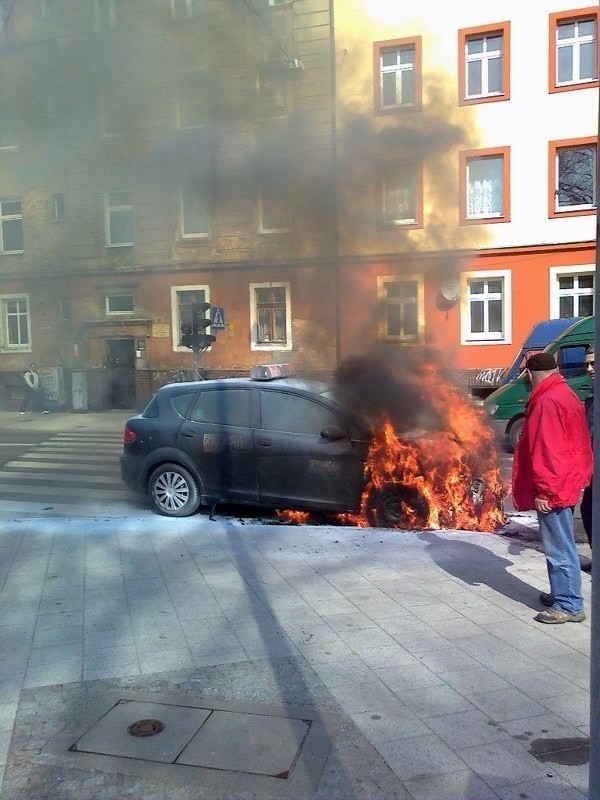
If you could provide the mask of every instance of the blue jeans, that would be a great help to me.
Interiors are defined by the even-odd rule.
[[[583,609],[583,598],[581,594],[581,578],[579,557],[574,538],[573,527],[573,509],[568,507],[554,509],[546,514],[538,512],[539,532],[545,554],[550,586],[550,593],[554,600],[554,606],[568,613],[580,613]]]

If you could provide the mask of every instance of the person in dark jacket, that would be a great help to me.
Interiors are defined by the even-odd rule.
[[[525,364],[531,378],[532,390],[526,409],[523,431],[514,455],[512,481],[514,505],[517,510],[536,510],[539,524],[539,532],[546,559],[551,593],[541,593],[540,602],[548,608],[535,616],[536,621],[549,624],[584,621],[585,617],[581,587],[580,563],[573,532],[573,512],[584,486],[589,483],[592,473],[592,453],[583,405],[558,371],[553,355],[543,352],[531,356]]]
[[[584,489],[580,507],[582,521],[586,534],[590,548],[592,547],[592,514],[593,492],[593,481],[590,481],[588,485]],[[593,422],[594,400],[594,391],[592,387],[592,393],[585,399],[584,408],[590,436],[590,440],[593,445]],[[587,352],[586,357],[587,371],[592,380],[594,379],[595,352],[594,347]],[[587,572],[591,571],[591,563],[585,565],[581,568]]]

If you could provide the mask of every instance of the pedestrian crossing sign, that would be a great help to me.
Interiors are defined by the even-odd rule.
[[[224,309],[223,307],[213,307],[212,312],[212,317],[211,324],[213,329],[218,330],[225,330]]]

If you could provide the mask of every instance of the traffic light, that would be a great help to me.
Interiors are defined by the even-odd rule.
[[[205,333],[205,329],[210,326],[211,320],[205,315],[211,308],[210,303],[204,302],[192,302],[192,329],[191,334],[189,347],[195,350],[205,350],[216,340],[216,336]]]
[[[192,346],[192,326],[188,323],[182,323],[180,327],[181,335],[180,346],[183,346],[191,348]]]

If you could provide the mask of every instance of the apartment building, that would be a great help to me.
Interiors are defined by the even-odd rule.
[[[330,375],[336,364],[335,270],[336,236],[333,183],[333,91],[329,3],[324,0],[38,0],[4,2],[4,26],[0,43],[0,317],[0,374],[9,385],[30,360],[42,366],[42,380],[62,379],[62,404],[95,408],[138,406],[178,368],[191,369],[195,358],[181,343],[182,328],[192,324],[192,311],[205,304],[213,309],[207,332],[217,339],[199,360],[209,375],[246,373],[253,363],[293,361],[305,372]],[[14,390],[7,385],[4,402],[15,404]]]
[[[420,359],[425,346],[464,376],[507,366],[532,324],[545,318],[594,314],[596,194],[598,122],[598,7],[557,6],[554,2],[483,4],[468,0],[457,5],[425,0],[412,10],[391,0],[15,0],[6,0],[0,39],[0,376],[4,405],[15,407],[19,372],[36,360],[61,405],[90,408],[139,406],[177,368],[191,369],[194,355],[180,341],[197,304],[209,304],[214,343],[199,359],[210,376],[245,373],[254,363],[292,362],[305,374],[328,377],[347,356],[376,352]]]
[[[594,314],[596,195],[598,123],[598,6],[580,7],[543,0],[483,4],[469,0],[454,5],[428,0],[411,7],[384,0],[336,0],[336,84],[340,227],[340,351],[342,356],[372,347],[403,348],[407,354],[425,344],[441,351],[443,360],[467,374],[507,366],[532,325],[543,319]]]

